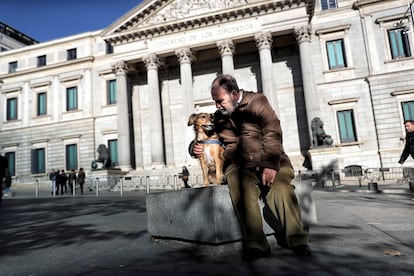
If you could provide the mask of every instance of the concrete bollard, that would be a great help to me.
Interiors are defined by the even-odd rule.
[[[35,181],[35,196],[38,197],[39,197],[39,181],[37,178]]]
[[[375,191],[377,192],[378,190],[378,183],[376,182],[369,182],[368,185],[368,190]]]
[[[96,178],[96,196],[99,196],[99,178]]]

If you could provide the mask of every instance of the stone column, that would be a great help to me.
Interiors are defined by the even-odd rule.
[[[180,63],[180,75],[181,87],[183,98],[183,103],[185,114],[188,115],[194,110],[193,104],[194,101],[193,96],[193,80],[192,73],[191,62],[195,60],[195,57],[192,52],[190,48],[182,48],[176,50],[175,53]]]
[[[186,151],[187,147],[194,138],[194,133],[192,128],[187,127],[186,123],[190,115],[195,112],[194,107],[193,84],[193,80],[191,63],[196,59],[192,52],[190,48],[182,48],[176,50],[175,53],[180,63],[180,73],[181,89],[180,93],[182,100],[183,109],[181,115],[183,116],[178,116],[183,123],[180,123],[175,130],[173,130],[174,135],[181,135],[178,141],[182,139],[183,146],[183,150]],[[189,154],[185,154],[183,160],[184,161]]]
[[[229,74],[233,76],[234,76],[234,66],[233,55],[235,51],[235,49],[234,42],[230,39],[226,40],[224,40],[217,42],[217,46],[219,50],[221,56],[222,62],[222,70],[223,74]]]
[[[152,164],[156,165],[159,164],[164,164],[164,156],[163,133],[162,127],[161,104],[161,99],[160,95],[159,84],[158,69],[161,63],[158,57],[154,54],[151,54],[143,59],[147,70],[148,89],[150,120],[148,124],[150,128],[151,142],[151,156]]]
[[[276,91],[275,76],[273,72],[273,65],[271,52],[271,48],[273,40],[270,32],[265,33],[255,34],[256,45],[259,50],[260,61],[260,65],[262,80],[262,84],[263,92],[266,96],[273,107],[276,113],[279,114],[278,104]]]
[[[311,138],[312,136],[311,127],[311,123],[312,119],[316,117],[320,117],[320,108],[317,94],[312,62],[311,41],[311,27],[312,26],[308,25],[297,28],[294,30],[297,41],[299,45],[300,56],[302,76],[303,87],[304,93],[305,106],[307,115],[308,123],[308,127]]]
[[[130,135],[129,119],[128,110],[128,95],[127,91],[128,83],[127,77],[128,69],[127,65],[123,60],[112,65],[112,68],[115,73],[116,77],[117,89],[117,111],[118,133],[118,151],[119,167],[123,170],[131,170]]]

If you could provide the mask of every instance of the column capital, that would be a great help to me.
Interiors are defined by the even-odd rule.
[[[312,26],[310,25],[305,25],[307,26],[295,27],[294,32],[296,40],[300,43],[305,42],[310,42],[311,40],[311,34]]]
[[[228,55],[232,56],[235,52],[235,46],[233,40],[229,39],[226,40],[218,41],[216,44],[219,50],[221,56],[225,56]]]
[[[126,62],[124,61],[120,61],[115,63],[114,62],[111,66],[113,71],[114,71],[115,75],[126,75],[128,72],[128,66]]]
[[[176,55],[180,63],[180,64],[187,63],[191,64],[191,62],[195,60],[195,57],[192,52],[190,48],[180,48],[175,51],[175,55]]]
[[[147,70],[151,70],[152,69],[157,70],[161,64],[161,62],[159,58],[154,54],[150,54],[143,58],[143,60],[144,62]]]
[[[260,33],[255,35],[256,45],[257,48],[262,49],[266,49],[266,48],[270,49],[273,41],[272,36],[270,32],[266,32],[264,33]]]

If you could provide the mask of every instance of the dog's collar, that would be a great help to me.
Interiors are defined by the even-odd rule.
[[[222,142],[218,140],[210,139],[208,140],[199,141],[203,144],[218,144],[223,146]]]

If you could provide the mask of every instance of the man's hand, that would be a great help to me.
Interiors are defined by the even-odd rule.
[[[203,154],[203,145],[201,144],[195,143],[197,144],[194,144],[193,150],[193,154],[197,156],[197,158],[200,158]]]
[[[274,180],[275,180],[277,172],[276,170],[268,168],[264,168],[263,170],[262,179],[262,183],[270,187]]]

